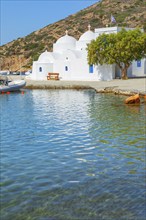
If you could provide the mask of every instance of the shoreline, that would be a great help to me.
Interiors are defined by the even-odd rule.
[[[93,89],[98,93],[113,93],[116,95],[126,95],[126,96],[138,94],[142,96],[145,96],[146,94],[146,79],[140,79],[116,80],[117,79],[110,81],[65,81],[42,81],[26,80],[26,84],[25,88],[30,89],[74,89],[78,90],[83,89]]]
[[[78,90],[83,89],[93,89],[98,93],[112,93],[116,95],[124,95],[126,96],[138,94],[141,96],[145,96],[146,94],[146,78],[135,78],[124,80],[119,79],[115,79],[111,81],[64,81],[58,80],[60,81],[48,80],[39,81],[27,79],[25,76],[13,76],[9,78],[12,78],[13,80],[20,79],[24,79],[26,82],[26,86],[23,88],[28,89],[74,89]]]

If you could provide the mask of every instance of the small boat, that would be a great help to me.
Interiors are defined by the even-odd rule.
[[[26,77],[27,76],[31,74],[32,72],[33,71],[28,71],[26,72],[25,73]]]
[[[10,71],[6,70],[2,70],[4,71],[0,71],[0,75],[9,75],[10,73]]]
[[[0,76],[0,92],[7,92],[18,91],[26,85],[26,81],[24,80],[15,80],[11,81],[6,78],[1,78]]]

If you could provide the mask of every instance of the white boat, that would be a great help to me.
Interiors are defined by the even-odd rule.
[[[24,80],[18,80],[10,81],[6,78],[3,78],[3,80],[0,76],[0,90],[1,94],[3,92],[7,92],[18,91],[26,85],[26,81]]]
[[[0,75],[9,75],[10,73],[10,71],[6,70],[2,70],[1,72],[0,70]]]
[[[26,77],[27,76],[31,74],[32,72],[33,71],[28,71],[26,72],[25,73]]]

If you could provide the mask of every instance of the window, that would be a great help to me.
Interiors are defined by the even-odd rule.
[[[68,66],[65,66],[65,71],[68,71]]]
[[[90,65],[89,68],[89,73],[93,73],[93,65]]]
[[[141,67],[141,60],[137,60],[137,67]]]
[[[42,72],[42,67],[39,67],[39,72]]]

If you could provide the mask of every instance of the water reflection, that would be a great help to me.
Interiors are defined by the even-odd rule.
[[[86,219],[90,220],[105,219],[143,219],[145,215],[145,199],[144,195],[145,189],[145,124],[144,105],[140,106],[137,112],[133,114],[129,108],[123,104],[123,97],[119,97],[111,95],[96,94],[92,91],[54,90],[36,90],[28,91],[25,96],[14,94],[7,99],[1,99],[2,109],[8,108],[10,116],[4,110],[1,126],[1,153],[2,157],[1,164],[1,187],[2,219]]]
[[[139,114],[141,109],[141,105],[140,104],[138,105],[126,105],[127,109],[133,114],[133,113],[138,114]]]

